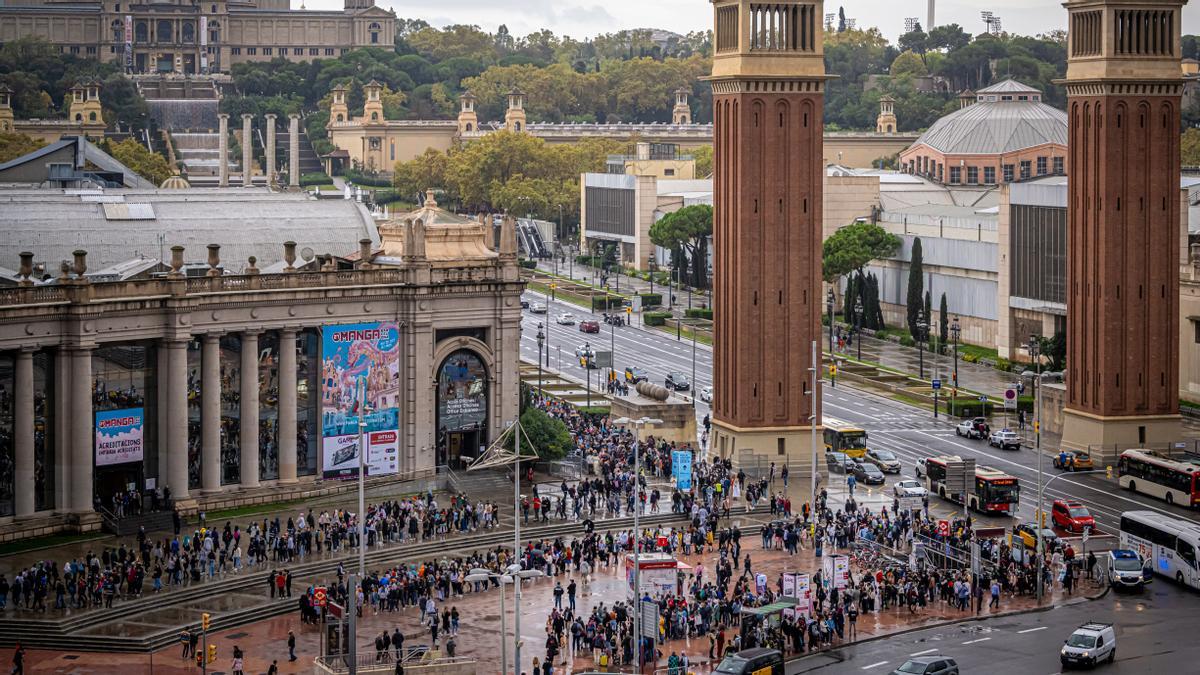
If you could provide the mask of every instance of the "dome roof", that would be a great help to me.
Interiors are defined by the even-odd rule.
[[[914,146],[925,145],[946,155],[962,154],[993,155],[1010,153],[1045,144],[1067,145],[1068,119],[1066,113],[1036,100],[1015,100],[1017,96],[1010,96],[1013,100],[982,100],[984,97],[1001,99],[996,94],[1030,94],[1029,98],[1040,97],[1040,91],[1015,81],[1008,80],[976,92],[981,100],[939,119],[919,137]]]
[[[166,179],[160,186],[160,189],[186,189],[190,188],[190,183],[185,178],[178,174],[174,174]]]

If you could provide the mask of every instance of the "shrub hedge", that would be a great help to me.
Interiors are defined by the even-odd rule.
[[[665,325],[666,321],[671,315],[669,312],[646,312],[642,314],[645,325],[652,326],[660,326]]]
[[[321,171],[317,173],[311,173],[303,174],[300,178],[300,186],[305,187],[321,185],[333,185],[333,179]]]

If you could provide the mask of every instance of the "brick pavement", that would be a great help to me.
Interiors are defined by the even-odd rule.
[[[218,660],[209,673],[227,673],[234,644],[246,651],[246,674],[265,673],[272,659],[278,659],[281,673],[311,673],[319,642],[317,628],[300,624],[296,615],[286,615],[214,634],[211,641],[218,646]],[[437,603],[440,610],[445,605],[457,607],[462,618],[457,643],[457,655],[479,658],[479,673],[500,673],[501,646],[499,596],[494,590]],[[151,672],[151,655],[42,652],[28,652],[26,673],[86,673],[127,675],[132,672]],[[545,622],[553,604],[554,579],[529,580],[523,588],[522,607],[523,667],[528,670],[534,657],[544,658]],[[905,609],[890,609],[879,613],[860,616],[858,623],[859,640],[973,616],[934,604],[912,615]],[[429,631],[418,623],[418,610],[411,608],[399,612],[374,614],[370,609],[360,627],[360,648],[373,651],[373,639],[383,630],[402,629],[408,645],[429,644]],[[810,549],[792,557],[781,551],[759,550],[759,538],[752,534],[743,538],[743,552],[749,552],[754,562],[754,572],[765,571],[772,582],[782,571],[815,571],[820,568]],[[588,586],[580,581],[579,612],[588,614],[598,601],[610,605],[622,596],[624,573],[621,567],[601,568]],[[670,642],[660,647],[666,657],[675,652],[689,654],[695,673],[710,673],[707,639]],[[187,665],[179,656],[180,648],[174,645],[153,654],[153,673],[198,673],[200,669]],[[593,668],[589,653],[573,659],[565,653],[555,672],[576,672]],[[689,565],[704,565],[706,577],[711,578],[717,556],[712,553],[682,557]],[[1031,598],[1004,598],[999,611],[1005,612],[1035,608]],[[297,631],[299,661],[287,663],[286,637],[289,629]],[[1068,599],[1059,588],[1053,591],[1048,602],[1055,605]],[[0,663],[7,667],[11,660],[12,649],[0,650]],[[512,602],[509,594],[507,625],[512,628]]]

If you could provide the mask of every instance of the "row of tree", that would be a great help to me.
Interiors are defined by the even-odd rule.
[[[632,143],[603,139],[589,139],[575,144],[550,144],[529,134],[500,131],[468,143],[457,145],[444,152],[430,149],[413,160],[396,164],[392,183],[399,194],[414,197],[428,188],[443,188],[447,199],[469,212],[505,212],[557,221],[560,211],[567,226],[579,222],[580,173],[603,171],[609,154],[624,154],[632,151]]]

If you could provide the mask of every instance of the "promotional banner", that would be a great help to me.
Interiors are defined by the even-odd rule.
[[[808,574],[798,574],[796,577],[796,586],[797,598],[804,599],[810,598],[810,578]]]
[[[469,350],[460,350],[450,355],[442,365],[438,379],[438,422],[440,431],[449,433],[478,430],[485,425],[487,417],[487,369],[478,356]]]
[[[843,590],[848,587],[849,581],[849,560],[847,556],[833,556],[833,582],[836,589]]]
[[[689,491],[692,487],[692,452],[689,450],[674,450],[672,453],[672,475],[675,480],[676,488],[681,491]]]
[[[791,573],[786,573],[782,575],[781,593],[783,597],[792,598],[796,598],[796,575]]]
[[[366,450],[363,460],[368,475],[386,475],[398,473],[399,330],[394,323],[363,323],[325,327],[322,332],[322,465],[324,478],[345,478],[358,476],[360,415],[365,423]]]
[[[96,442],[95,446],[96,466],[103,466],[142,461],[144,454],[143,438],[144,424],[144,408],[131,408],[127,409],[97,412],[95,426]]]
[[[208,17],[202,16],[200,19],[200,45],[203,47],[207,47],[208,43]]]

